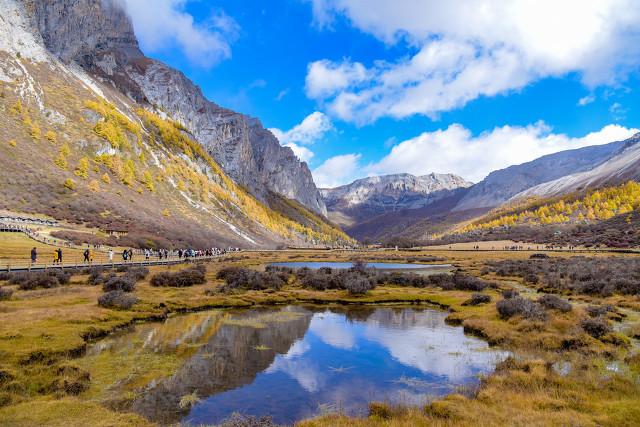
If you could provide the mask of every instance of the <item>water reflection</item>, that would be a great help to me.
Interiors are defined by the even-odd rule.
[[[409,404],[423,404],[429,396],[448,394],[457,386],[476,382],[478,373],[490,372],[504,354],[489,349],[483,341],[463,335],[462,328],[445,325],[446,313],[431,309],[367,307],[319,309],[315,308],[288,307],[280,309],[266,309],[230,312],[220,311],[171,319],[162,325],[138,327],[135,331],[97,346],[91,351],[138,351],[180,353],[184,359],[174,375],[147,386],[128,407],[161,424],[182,423],[195,425],[218,423],[234,412],[256,415],[271,415],[276,423],[291,423],[326,410],[341,410],[354,415],[365,415],[369,400],[384,400]],[[184,405],[185,397],[193,396],[189,405]]]

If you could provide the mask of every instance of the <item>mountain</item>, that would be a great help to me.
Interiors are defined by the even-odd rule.
[[[473,185],[459,176],[448,174],[433,174],[418,176],[407,174],[398,174],[364,178],[355,181],[350,184],[331,189],[325,188],[320,190],[325,203],[329,212],[329,217],[335,222],[348,228],[356,225],[364,220],[378,215],[405,210],[422,208],[436,201],[451,195],[453,190]]]
[[[492,172],[482,181],[471,188],[455,207],[453,211],[463,211],[471,209],[488,208],[495,208],[520,193],[534,186],[573,174],[590,170],[617,154],[626,145],[625,140],[606,144],[559,152],[541,157],[533,161]]]
[[[615,155],[592,169],[585,171],[568,175],[556,180],[552,180],[528,189],[514,196],[513,200],[532,197],[549,197],[561,195],[585,189],[618,184],[630,180],[640,181],[640,132],[629,139],[616,144],[616,146],[622,144]]]
[[[141,247],[210,246],[276,247],[280,245],[349,244],[351,239],[316,213],[324,211],[324,205],[305,164],[299,162],[290,150],[280,147],[276,139],[255,120],[211,104],[181,73],[142,55],[125,12],[110,0],[2,0],[0,8],[0,208],[20,212],[44,214],[79,226],[74,238],[97,242],[108,238],[97,230],[113,228],[130,232],[121,244]]]
[[[246,188],[261,201],[266,202],[270,191],[298,201],[315,212],[326,215],[326,209],[306,164],[299,161],[290,148],[281,146],[273,134],[264,128],[258,120],[223,108],[206,99],[199,88],[178,71],[158,61],[148,58],[141,52],[130,20],[122,8],[120,0],[55,0],[51,1],[21,0],[47,49],[67,65],[77,65],[99,80],[112,85],[139,104],[150,106],[165,113],[191,133],[196,141],[201,143],[232,179]]]

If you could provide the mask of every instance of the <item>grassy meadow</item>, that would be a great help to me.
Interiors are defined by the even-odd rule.
[[[14,290],[11,297],[0,302],[0,424],[9,426],[152,425],[138,415],[119,410],[150,382],[171,375],[188,354],[145,356],[127,354],[115,355],[116,360],[108,360],[103,356],[84,356],[88,343],[136,322],[155,321],[184,312],[221,308],[237,308],[289,304],[422,304],[440,307],[449,311],[447,321],[513,354],[493,374],[483,379],[478,389],[461,391],[418,408],[397,407],[372,402],[369,417],[355,419],[337,414],[329,414],[301,422],[302,426],[511,425],[640,425],[640,360],[638,342],[640,335],[640,297],[633,295],[600,296],[568,293],[562,296],[572,304],[571,311],[547,310],[545,319],[531,319],[518,315],[504,319],[495,307],[505,290],[517,290],[523,298],[533,300],[541,295],[535,286],[516,276],[505,277],[486,270],[487,263],[504,260],[527,260],[532,252],[441,251],[384,251],[360,252],[307,250],[243,252],[206,263],[205,284],[179,288],[151,286],[150,279],[158,272],[183,270],[185,266],[151,267],[149,275],[136,284],[135,294],[139,302],[129,309],[102,308],[97,302],[103,287],[88,285],[88,274],[74,274],[68,284],[47,289],[21,290],[15,285],[0,281],[0,287]],[[466,305],[473,292],[383,284],[361,295],[353,295],[343,290],[318,291],[304,287],[293,278],[280,290],[216,292],[224,282],[215,278],[218,271],[230,265],[262,271],[266,263],[278,261],[410,261],[431,255],[441,257],[455,269],[496,284],[482,291],[492,302],[478,305]],[[596,338],[582,329],[590,307],[612,305],[605,318],[612,328]],[[31,244],[4,233],[0,238],[0,257],[10,258],[18,255]],[[571,257],[571,253],[552,253],[551,257]],[[564,364],[572,366],[566,373],[556,368]],[[607,258],[610,254],[588,255]]]

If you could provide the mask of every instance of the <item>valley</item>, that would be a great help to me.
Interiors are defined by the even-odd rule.
[[[0,426],[134,426],[299,427],[352,426],[636,426],[640,424],[640,137],[637,121],[637,28],[640,8],[623,2],[569,5],[486,2],[462,9],[450,3],[328,0],[251,5],[229,1],[61,0],[0,0]]]

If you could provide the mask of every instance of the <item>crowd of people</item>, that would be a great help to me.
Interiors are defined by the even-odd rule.
[[[205,257],[218,256],[233,252],[239,252],[241,248],[233,248],[231,247],[224,249],[213,247],[205,250],[185,249],[170,250],[164,249],[139,249],[135,250],[130,248],[123,249],[120,255],[122,262],[134,262],[135,255],[140,255],[145,261],[177,259],[200,258]],[[83,264],[93,264],[95,261],[95,246],[88,245],[83,252]],[[63,265],[63,253],[62,248],[55,248],[53,251],[53,265]],[[38,263],[38,249],[33,247],[30,254],[31,265]],[[110,247],[107,252],[107,263],[113,263],[117,253]]]

